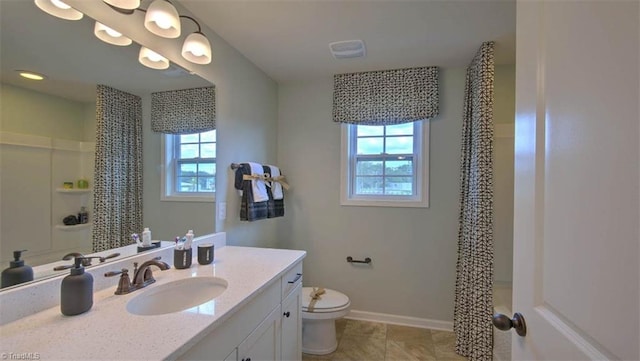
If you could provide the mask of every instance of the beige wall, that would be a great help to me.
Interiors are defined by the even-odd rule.
[[[346,293],[352,300],[354,309],[437,320],[451,321],[453,312],[458,223],[460,142],[465,69],[443,69],[440,75],[441,96],[440,115],[430,122],[430,207],[426,209],[339,206],[340,177],[340,125],[333,123],[331,115],[333,83],[331,78],[303,83],[282,84],[279,89],[278,160],[292,186],[286,197],[286,218],[279,224],[278,233],[284,247],[307,250],[308,254],[304,264],[305,285],[330,287]],[[496,88],[513,90],[513,84],[509,85],[511,69],[497,69]],[[372,267],[361,267],[348,264],[345,259],[348,255],[357,258],[372,257]],[[508,114],[510,105],[504,106],[497,93],[495,106],[497,114]],[[499,213],[499,228],[509,224],[511,215]],[[509,157],[498,157],[500,162],[504,161]],[[502,164],[499,169],[508,168],[508,164]],[[512,192],[501,188],[498,192]],[[514,101],[505,97],[507,103]],[[505,198],[501,203],[510,202]]]
[[[0,130],[7,132],[36,135],[52,138],[84,141],[85,132],[85,109],[87,104],[7,84],[0,84]]]
[[[181,234],[191,227],[198,235],[213,231],[227,231],[228,244],[263,246],[277,245],[276,222],[262,221],[247,223],[239,223],[239,198],[233,188],[232,173],[228,167],[232,162],[251,161],[270,163],[276,162],[277,120],[277,84],[219,36],[205,26],[202,30],[211,42],[213,53],[212,63],[208,65],[194,65],[183,59],[180,54],[183,37],[175,40],[162,38],[149,33],[143,26],[144,14],[139,12],[129,15],[123,15],[113,11],[102,2],[90,2],[79,0],[68,0],[69,4],[89,16],[121,32],[138,43],[153,49],[179,65],[196,72],[200,76],[216,85],[217,131],[218,135],[217,174],[217,203],[224,202],[228,205],[226,221],[216,222],[213,203],[175,202],[160,201],[160,135],[151,132],[148,119],[143,109],[144,127],[144,223],[152,229],[154,237],[171,237]],[[176,3],[180,14],[194,16]],[[149,109],[148,100],[143,103],[145,109]]]

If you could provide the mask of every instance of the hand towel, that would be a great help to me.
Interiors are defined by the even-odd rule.
[[[272,182],[271,183],[271,190],[273,195],[273,199],[275,200],[279,200],[283,199],[283,188],[281,183],[274,181]],[[276,166],[270,165],[266,166],[270,168],[270,173],[272,178],[276,178],[280,176],[281,176],[281,174],[280,169]]]
[[[240,207],[240,220],[245,221],[254,221],[268,218],[267,202],[255,202],[253,194],[252,184],[251,180],[245,180],[243,175],[249,175],[252,173],[250,165],[247,163],[242,163],[238,169],[236,169],[235,180],[235,188],[242,191],[242,195]]]
[[[268,201],[269,197],[267,193],[265,181],[261,179],[252,179],[251,184],[253,192],[253,196],[254,202],[261,202]],[[261,176],[264,175],[263,165],[257,163],[249,162],[249,165],[251,169],[251,175]]]
[[[284,198],[279,199],[275,199],[273,191],[275,190],[273,185],[277,182],[268,182],[272,185],[266,188],[270,199],[266,202],[267,204],[267,217],[270,218],[280,217],[284,216]],[[263,166],[265,175],[269,175],[268,176],[273,178],[271,166],[267,166]]]

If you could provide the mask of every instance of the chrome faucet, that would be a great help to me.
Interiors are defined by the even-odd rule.
[[[163,271],[171,268],[167,263],[160,261],[161,257],[157,257],[142,263],[139,268],[137,262],[134,263],[134,269],[133,282],[129,279],[128,269],[124,268],[120,271],[113,271],[105,273],[105,277],[110,277],[118,275],[121,275],[115,294],[118,295],[127,294],[150,285],[156,281],[152,273],[151,266],[157,266]]]

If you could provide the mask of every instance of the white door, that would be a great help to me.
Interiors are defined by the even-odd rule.
[[[519,1],[517,7],[516,109],[514,249],[514,311],[523,313],[527,327],[527,337],[512,336],[513,360],[640,360],[640,274],[639,259],[640,189],[639,38],[639,1],[626,1]]]

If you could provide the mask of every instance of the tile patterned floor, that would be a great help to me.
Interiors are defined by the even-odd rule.
[[[456,354],[454,350],[455,344],[455,337],[452,332],[431,330],[418,328],[344,319],[336,320],[336,330],[338,342],[338,347],[336,351],[328,355],[317,356],[315,355],[303,354],[302,361],[309,361],[321,360],[326,361],[464,361],[468,359]]]

